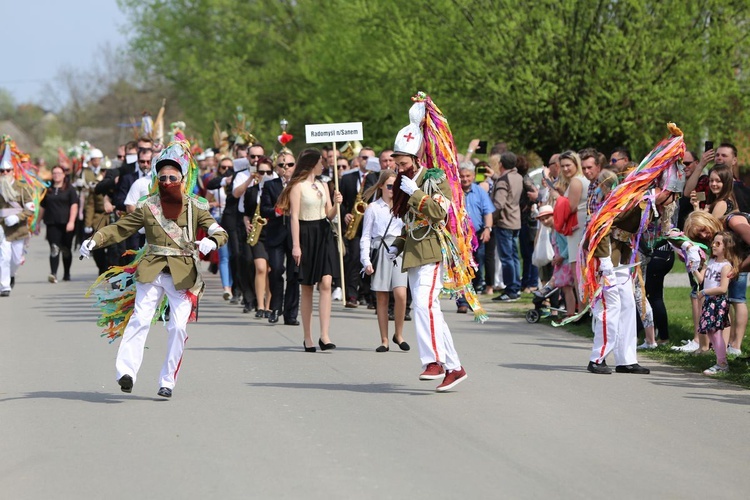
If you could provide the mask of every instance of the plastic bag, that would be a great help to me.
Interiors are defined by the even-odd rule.
[[[554,249],[550,239],[551,229],[545,225],[541,224],[538,230],[538,238],[532,254],[532,264],[538,267],[541,267],[550,264],[554,256]]]

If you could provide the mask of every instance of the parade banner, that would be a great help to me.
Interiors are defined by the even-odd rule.
[[[311,124],[305,125],[306,143],[310,144],[323,143],[343,143],[348,141],[363,140],[363,131],[362,122],[350,122],[346,123],[320,124]]]

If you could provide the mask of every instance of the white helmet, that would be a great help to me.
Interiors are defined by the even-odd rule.
[[[100,159],[104,157],[104,156],[101,150],[99,149],[92,149],[89,156],[91,159],[100,158]]]

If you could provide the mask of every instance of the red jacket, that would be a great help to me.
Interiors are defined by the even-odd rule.
[[[577,211],[571,211],[569,200],[563,196],[559,196],[555,204],[553,217],[554,229],[559,233],[565,236],[569,236],[578,228]]]

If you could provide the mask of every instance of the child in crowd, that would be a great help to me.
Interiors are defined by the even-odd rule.
[[[573,289],[573,272],[571,264],[568,261],[568,249],[566,237],[555,231],[553,227],[553,208],[548,205],[543,205],[539,209],[537,220],[550,229],[550,237],[555,255],[552,261],[553,269],[552,279],[540,290],[534,293],[538,296],[544,296],[550,292],[553,288],[557,287],[561,288],[563,293],[567,313],[570,317],[575,314],[576,299]]]
[[[715,235],[712,242],[712,256],[704,267],[692,273],[697,281],[703,284],[703,289],[697,293],[699,300],[703,298],[702,311],[699,322],[699,333],[708,335],[716,354],[717,363],[703,372],[704,375],[711,376],[728,371],[727,354],[727,349],[722,333],[723,329],[729,326],[729,305],[727,294],[730,279],[737,279],[739,264],[739,259],[734,240],[731,232],[723,231]]]

